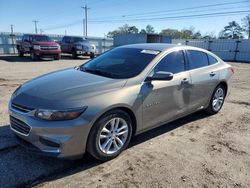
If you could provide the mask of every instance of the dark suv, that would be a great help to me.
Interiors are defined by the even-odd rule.
[[[81,55],[86,55],[91,57],[89,58],[94,58],[95,56],[95,47],[90,45],[89,41],[81,37],[71,36],[64,36],[61,42],[59,42],[60,46],[63,53],[67,53],[72,54],[73,58],[76,58]]]
[[[61,55],[61,52],[60,45],[55,42],[49,37],[45,35],[31,34],[24,34],[21,41],[19,42],[17,42],[17,47],[19,55],[21,58],[24,54],[29,53],[32,59],[32,60],[36,60],[40,58],[41,57],[52,57],[57,60],[60,59]]]

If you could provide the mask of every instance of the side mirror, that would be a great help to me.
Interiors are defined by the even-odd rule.
[[[162,71],[159,71],[155,73],[151,76],[148,76],[145,81],[148,82],[155,80],[162,81],[167,81],[172,80],[174,75],[172,74],[174,73]]]

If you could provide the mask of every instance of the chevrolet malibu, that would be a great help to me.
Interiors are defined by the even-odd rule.
[[[199,48],[166,44],[135,44],[115,48],[78,67],[61,70],[38,77],[25,83],[14,91],[9,104],[10,122],[10,128],[17,137],[21,144],[32,151],[60,158],[78,158],[87,152],[99,160],[106,161],[118,156],[128,145],[133,136],[200,110],[205,110],[211,114],[217,114],[222,107],[229,88],[230,79],[233,73],[232,67],[210,52]]]

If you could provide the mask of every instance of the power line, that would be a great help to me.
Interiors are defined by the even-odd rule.
[[[184,11],[182,10],[197,9],[210,7],[214,7],[228,5],[232,5],[244,3],[249,3],[249,0],[244,0],[246,1],[231,2],[223,3],[211,4],[199,6],[189,7],[178,9],[172,9],[159,11],[147,12],[142,13],[130,14],[123,15],[123,17],[130,16],[140,15],[151,14],[166,12],[169,13],[169,12]]]
[[[184,11],[173,13],[170,14],[173,15],[179,15],[179,14],[183,15],[185,13],[192,13],[207,12],[211,12],[221,10],[221,8],[217,8],[213,9],[197,10],[188,11]],[[161,13],[152,15],[137,16],[129,17],[130,18],[145,18],[155,16],[162,16],[171,15],[168,13]],[[245,8],[243,9],[249,10],[250,6],[240,6],[238,7],[227,7],[222,9],[225,10],[235,10]],[[121,19],[120,15],[119,17],[114,17],[114,16],[112,17],[103,17],[101,18],[89,19],[89,21],[101,21],[107,19],[114,19],[116,18]],[[127,18],[127,17],[123,17],[123,18]]]
[[[201,18],[220,17],[232,15],[241,15],[246,13],[250,13],[250,11],[235,11],[233,12],[221,12],[206,14],[185,15],[181,16],[163,17],[161,17],[148,19],[144,19],[136,20],[138,19],[122,20],[110,20],[94,21],[90,21],[87,23],[92,24],[111,23],[121,23],[129,21],[145,22],[152,21],[157,21],[176,20],[191,19],[198,18],[196,19]],[[54,27],[48,28],[45,30],[53,30],[67,27],[71,26],[78,25],[83,22],[81,21],[83,20],[79,20],[66,24],[61,25]]]
[[[247,11],[240,11],[222,12],[218,12],[202,14],[185,15],[181,16],[169,16],[159,17],[147,18],[143,18],[125,19],[114,20],[114,19],[109,20],[95,21],[91,21],[91,23],[105,23],[110,22],[114,23],[121,22],[127,21],[125,22],[131,21],[135,21],[139,22],[144,21],[153,21],[164,20],[175,19],[194,18],[198,17],[215,16],[226,15],[231,14],[246,13],[250,13],[250,10],[245,10]]]

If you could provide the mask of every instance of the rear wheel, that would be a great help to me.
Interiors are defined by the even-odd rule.
[[[210,101],[209,106],[206,110],[207,112],[211,114],[215,114],[219,112],[221,109],[224,103],[225,98],[226,94],[226,88],[222,85],[218,85],[220,86],[217,86],[213,93],[212,97]]]
[[[102,161],[106,161],[114,158],[120,154],[128,145],[131,139],[132,133],[132,122],[129,115],[125,112],[121,110],[114,110],[107,113],[100,118],[94,125],[90,132],[87,145],[87,149],[90,154],[97,159]]]

